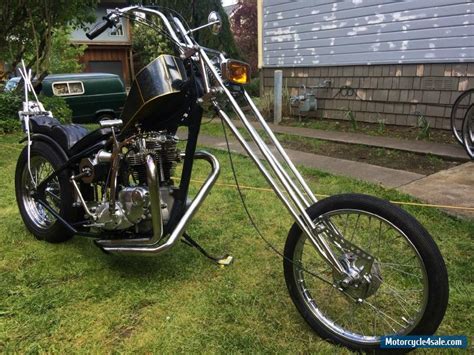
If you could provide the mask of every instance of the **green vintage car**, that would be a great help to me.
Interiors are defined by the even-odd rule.
[[[72,120],[76,123],[93,123],[103,119],[112,118],[119,118],[127,95],[122,81],[118,75],[106,73],[78,73],[76,74],[58,74],[48,75],[42,82],[41,93],[47,96],[59,96],[64,98],[72,110]],[[4,90],[13,90],[19,82],[20,77],[14,77],[7,82]]]

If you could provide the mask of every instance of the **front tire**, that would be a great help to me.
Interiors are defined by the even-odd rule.
[[[309,208],[308,213],[318,226],[322,223],[330,228],[322,232],[336,256],[341,260],[350,260],[356,265],[362,265],[359,255],[364,251],[374,259],[369,275],[371,282],[362,281],[348,286],[342,282],[339,276],[322,259],[298,226],[294,224],[289,232],[284,251],[284,272],[286,282],[292,301],[305,320],[320,337],[334,343],[358,350],[372,350],[380,348],[380,336],[392,334],[407,335],[411,334],[424,335],[433,334],[442,320],[447,306],[449,290],[447,272],[442,256],[430,235],[414,218],[401,209],[381,199],[359,194],[346,194],[330,197],[320,201]],[[331,231],[338,231],[349,244],[331,237]],[[349,250],[348,245],[356,245],[359,249]]]
[[[15,179],[15,186],[16,198],[20,213],[24,223],[28,230],[38,239],[53,243],[65,242],[73,236],[71,232],[66,228],[34,198],[35,186],[33,179],[36,179],[36,185],[38,185],[61,166],[66,162],[52,147],[43,142],[34,141],[32,145],[30,153],[31,161],[31,175],[28,169],[28,154],[27,147],[24,148],[19,157],[16,168]],[[49,205],[64,219],[70,222],[74,220],[76,214],[73,205],[73,193],[71,184],[66,169],[46,185],[45,198]]]

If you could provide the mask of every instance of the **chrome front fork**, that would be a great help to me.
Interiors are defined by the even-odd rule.
[[[259,169],[299,226],[309,239],[321,256],[337,273],[346,274],[345,269],[333,252],[324,237],[318,233],[318,227],[307,213],[307,208],[318,201],[307,184],[290,159],[248,94],[245,92],[245,97],[248,102],[253,113],[286,165],[293,177],[292,179],[287,171],[270,149],[262,137],[252,125],[226,86],[218,72],[204,50],[202,48],[199,53],[202,59],[230,101],[234,110],[271,169],[272,175],[252,148],[245,140],[229,117],[219,106],[217,102],[213,101],[219,115],[225,122],[250,157],[256,164]]]

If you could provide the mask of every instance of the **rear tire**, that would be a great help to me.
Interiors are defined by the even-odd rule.
[[[337,284],[337,278],[304,235],[298,225],[294,224],[289,232],[284,251],[284,273],[287,286],[292,300],[301,315],[314,331],[323,339],[356,350],[372,350],[379,349],[381,336],[390,334],[409,335],[430,335],[436,331],[444,316],[447,306],[449,290],[447,271],[442,256],[430,235],[413,217],[400,208],[380,199],[364,195],[354,194],[347,194],[329,197],[311,206],[308,210],[309,215],[318,225],[321,220],[330,221],[345,238],[373,256],[374,263],[370,272],[372,284],[376,277],[380,282],[375,288],[354,302],[359,296],[348,297],[348,292],[358,295],[361,285],[347,288],[342,292],[333,286]],[[348,250],[330,244],[337,257],[352,253]],[[378,224],[378,220],[383,233],[378,232],[378,251],[376,251]],[[354,233],[345,230],[355,223]],[[327,280],[323,282],[313,275],[317,275]],[[392,240],[387,241],[391,234],[397,236]],[[381,236],[383,236],[383,249],[381,249]],[[414,268],[420,264],[420,272]],[[372,309],[369,303],[378,307]],[[390,325],[391,319],[397,322]]]
[[[452,107],[450,118],[451,122],[451,127],[453,134],[458,142],[463,145],[463,134],[462,130],[463,122],[467,108],[474,103],[474,89],[470,89],[463,92],[456,100]],[[457,114],[459,110],[461,114]]]
[[[469,107],[469,108],[465,116],[463,123],[462,131],[463,143],[467,153],[471,159],[474,159],[474,104]]]
[[[66,242],[74,235],[58,221],[55,217],[36,201],[32,194],[35,189],[28,168],[27,146],[25,147],[19,157],[16,168],[15,179],[15,186],[16,198],[20,213],[24,223],[27,228],[37,239],[46,241],[52,243]],[[46,188],[47,192],[45,198],[49,205],[64,219],[70,222],[75,220],[76,210],[73,206],[73,193],[67,170],[65,170],[49,183]],[[33,177],[38,180],[37,185],[53,172],[66,162],[51,146],[43,142],[34,141],[32,145],[30,154],[31,160],[31,169]]]

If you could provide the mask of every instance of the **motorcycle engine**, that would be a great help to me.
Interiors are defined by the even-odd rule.
[[[175,135],[164,132],[149,132],[139,135],[126,147],[120,173],[122,177],[118,184],[118,194],[114,210],[111,210],[109,201],[100,202],[89,206],[97,217],[95,225],[106,230],[123,230],[134,226],[137,233],[149,232],[152,228],[150,209],[150,198],[147,183],[145,162],[147,155],[152,155],[159,171],[160,192],[163,223],[167,222],[174,203],[174,193],[176,189],[171,178],[177,164],[180,160],[180,152],[177,147],[178,139]]]
[[[146,183],[146,177],[145,160],[147,155],[152,154],[159,169],[161,184],[166,183],[170,180],[180,156],[180,152],[177,148],[178,138],[174,135],[164,132],[150,132],[139,136],[128,148],[129,150],[126,156],[126,160],[133,174],[132,175],[136,182],[142,183]]]

